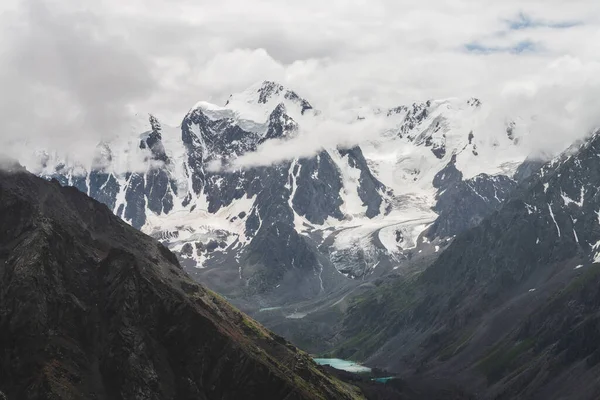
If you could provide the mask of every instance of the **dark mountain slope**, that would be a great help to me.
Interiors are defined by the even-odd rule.
[[[356,299],[347,315],[342,335],[346,340],[336,350],[342,356],[370,360],[373,364],[421,379],[432,377],[447,379],[461,384],[476,393],[478,398],[509,399],[594,399],[600,397],[600,321],[598,311],[600,307],[600,221],[597,214],[600,209],[600,134],[595,134],[584,145],[549,164],[520,185],[501,209],[487,218],[478,226],[459,235],[446,251],[420,275],[400,278]]]
[[[107,207],[89,198],[76,189],[61,187],[58,182],[47,182],[14,166],[10,172],[0,171],[0,390],[10,399],[297,399],[344,399],[361,398],[357,392],[324,373],[303,353],[230,306],[225,301],[188,278],[179,265],[175,256],[159,243],[137,231],[113,215]]]

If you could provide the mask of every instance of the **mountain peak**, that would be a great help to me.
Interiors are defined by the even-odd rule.
[[[294,120],[294,119],[287,115],[287,111],[286,107],[284,103],[280,103],[274,110],[269,117],[269,127],[264,139],[268,139],[284,137],[288,137],[298,130],[298,124]]]
[[[482,104],[480,99],[473,97],[471,97],[467,102],[467,104],[471,106],[476,108],[481,106],[481,104]]]
[[[231,95],[225,106],[226,108],[236,112],[242,119],[246,119],[258,122],[266,122],[269,116],[279,104],[284,104],[293,118],[303,115],[309,110],[313,110],[313,106],[305,99],[301,97],[294,91],[287,88],[283,85],[273,81],[266,80],[258,83],[251,86],[242,92]]]
[[[271,97],[277,95],[285,90],[284,86],[275,82],[271,81],[263,81],[258,90],[259,96],[258,103],[266,104]]]
[[[157,133],[158,135],[162,131],[162,127],[160,122],[159,121],[154,115],[150,114],[148,114],[149,116],[149,121],[152,131]]]

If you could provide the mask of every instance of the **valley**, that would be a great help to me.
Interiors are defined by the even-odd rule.
[[[141,127],[120,143],[102,143],[91,165],[72,163],[57,151],[39,150],[40,164],[26,167],[41,176],[72,186],[106,204],[117,216],[163,243],[175,253],[186,272],[278,334],[314,355],[357,361],[393,372],[409,382],[438,381],[443,389],[450,381],[478,396],[501,398],[544,393],[554,399],[548,374],[577,374],[575,363],[596,348],[585,340],[578,350],[553,338],[546,323],[560,324],[564,332],[581,332],[577,324],[595,321],[586,309],[592,305],[600,226],[597,221],[597,134],[548,161],[530,155],[526,130],[510,119],[494,127],[480,124],[489,112],[481,101],[452,99],[419,103],[387,110],[368,108],[348,112],[344,123],[350,130],[366,121],[378,130],[347,147],[323,148],[305,157],[241,166],[237,163],[272,146],[292,144],[306,130],[328,123],[327,117],[294,92],[274,82],[264,82],[232,96],[224,108],[200,101],[186,114],[180,127],[167,127],[151,116],[147,132]],[[138,172],[120,172],[117,166],[130,151],[139,153],[147,166]],[[562,309],[580,305],[569,319],[546,304]],[[566,389],[581,380],[561,375],[559,380]],[[588,361],[585,374],[595,369]],[[596,384],[583,385],[594,391]]]

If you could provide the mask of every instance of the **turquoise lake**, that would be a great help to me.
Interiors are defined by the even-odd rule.
[[[333,359],[327,358],[315,358],[314,360],[317,364],[322,365],[328,365],[334,368],[354,373],[366,373],[371,372],[371,368],[366,367],[356,363],[352,361],[345,360],[332,358]]]
[[[396,377],[383,377],[379,378],[374,378],[371,380],[381,383],[386,383],[392,380],[396,379]]]

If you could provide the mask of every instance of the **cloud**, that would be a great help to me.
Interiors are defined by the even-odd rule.
[[[303,123],[294,137],[288,138],[269,140],[260,145],[257,151],[248,153],[232,160],[229,164],[223,165],[220,161],[216,161],[209,165],[209,169],[213,171],[227,170],[232,171],[249,168],[277,164],[297,158],[307,158],[317,154],[325,149],[334,148],[348,149],[380,135],[384,127],[382,119],[362,120],[356,120],[349,123],[343,120],[333,119],[306,119]]]
[[[332,114],[342,109],[368,105],[388,107],[427,99],[476,96],[503,111],[536,116],[553,121],[538,127],[553,134],[551,142],[573,137],[576,129],[593,125],[598,86],[593,75],[600,58],[596,45],[600,39],[600,3],[594,0],[567,2],[559,0],[455,1],[434,0],[426,2],[387,0],[318,1],[266,0],[226,0],[219,2],[204,0],[98,0],[90,3],[71,0],[4,0],[0,6],[3,17],[0,26],[0,86],[4,92],[0,100],[1,139],[5,151],[11,152],[17,142],[30,144],[24,148],[54,146],[86,160],[99,140],[129,135],[140,126],[136,115],[154,114],[164,122],[177,125],[187,110],[200,99],[223,105],[228,96],[264,79],[280,81],[308,99],[315,107]],[[315,136],[315,147],[324,147],[334,135]]]
[[[600,106],[600,62],[595,61],[585,62],[578,58],[571,56],[564,56],[555,60],[546,67],[534,75],[507,83],[501,93],[506,112],[515,115],[519,113],[528,112],[531,119],[529,128],[532,141],[540,151],[556,152],[565,148],[572,142],[599,128],[600,120],[598,113]]]
[[[4,93],[0,100],[0,118],[2,126],[4,144],[27,142],[28,146],[50,147],[66,149],[75,154],[85,149],[93,150],[98,142],[118,135],[126,130],[133,115],[134,104],[150,95],[157,86],[148,70],[147,59],[122,41],[118,35],[113,35],[107,21],[100,16],[84,11],[62,9],[57,5],[39,1],[27,0],[20,3],[20,7],[12,13],[14,24],[1,26],[6,41],[5,54],[0,71],[0,85]]]

